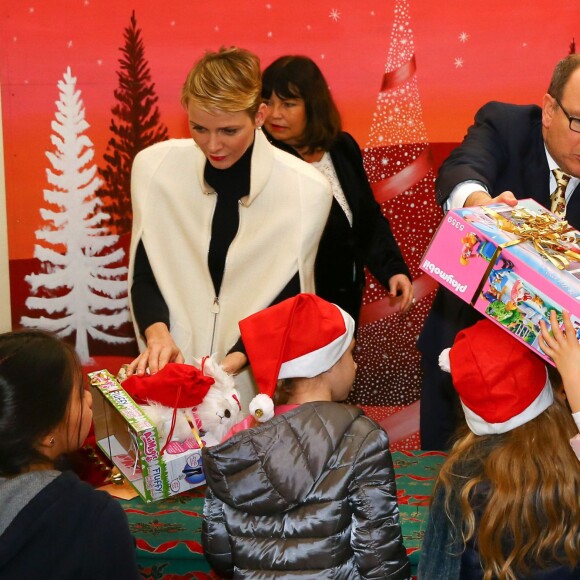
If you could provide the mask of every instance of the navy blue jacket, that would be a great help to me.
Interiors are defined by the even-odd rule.
[[[135,543],[128,526],[127,518],[118,501],[103,491],[97,491],[70,472],[65,472],[56,478],[41,491],[22,509],[0,537],[0,579],[25,579],[30,580],[50,578],[61,580],[137,580],[140,576],[137,569]]]

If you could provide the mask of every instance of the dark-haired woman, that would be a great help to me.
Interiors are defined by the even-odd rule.
[[[126,516],[118,502],[105,492],[97,491],[70,472],[61,473],[54,465],[60,455],[78,450],[86,438],[92,422],[92,401],[90,393],[84,387],[82,370],[74,350],[51,335],[40,331],[24,331],[0,334],[0,578],[13,579],[57,578],[61,580],[136,579],[140,577],[137,568],[134,541],[129,530]]]
[[[310,58],[302,56],[282,56],[264,70],[262,80],[262,96],[268,107],[264,126],[273,144],[292,152],[319,169],[331,183],[334,198],[328,222],[319,247],[315,269],[316,292],[323,298],[340,306],[357,321],[360,311],[365,278],[364,271],[365,265],[393,297],[398,296],[400,312],[404,312],[412,305],[413,291],[410,273],[386,219],[374,197],[364,169],[360,148],[351,135],[342,131],[340,115],[330,93],[327,83],[319,68]]]

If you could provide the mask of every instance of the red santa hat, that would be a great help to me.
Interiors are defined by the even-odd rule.
[[[132,375],[123,381],[122,385],[124,390],[139,404],[155,402],[168,407],[177,408],[191,408],[200,404],[215,381],[212,377],[204,375],[202,371],[192,365],[176,363],[169,363],[155,374],[142,376]]]
[[[354,335],[355,323],[351,316],[335,304],[330,303],[315,295],[302,293],[250,316],[239,323],[242,338],[260,394],[250,404],[250,412],[260,421],[265,421],[273,416],[273,405],[270,398],[274,393],[278,379],[300,377],[314,377],[330,369],[342,356],[348,348]]]
[[[545,364],[540,357],[507,332],[488,320],[482,320],[458,334],[452,347],[443,351],[440,357],[440,368],[451,372],[453,384],[459,395],[468,426],[475,435],[500,434],[516,428],[535,418],[553,403],[553,390],[549,381]]]

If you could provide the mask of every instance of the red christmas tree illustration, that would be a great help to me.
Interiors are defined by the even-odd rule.
[[[417,80],[414,45],[407,0],[396,0],[391,39],[387,60],[367,145],[363,152],[365,167],[376,198],[389,222],[413,276],[416,303],[407,314],[399,314],[384,288],[369,273],[360,321],[358,358],[360,366],[352,398],[362,405],[388,407],[387,413],[404,410],[406,425],[411,412],[416,419],[410,423],[418,425],[418,408],[409,406],[418,400],[421,380],[420,355],[416,347],[416,340],[432,302],[435,283],[418,269],[419,262],[441,218],[441,211],[434,201],[434,174],[427,134],[422,118],[422,109]],[[400,448],[419,446],[416,432],[412,437],[407,427],[397,435],[404,438],[396,445]],[[390,433],[397,416],[393,415],[388,420]]]
[[[120,69],[117,73],[119,86],[113,93],[117,102],[112,110],[113,117],[110,126],[112,136],[109,140],[104,158],[108,165],[99,172],[105,183],[98,193],[103,200],[106,210],[110,216],[110,225],[120,235],[130,232],[132,217],[130,194],[130,179],[132,163],[136,154],[144,148],[168,137],[167,129],[160,121],[160,112],[156,105],[158,98],[155,92],[155,84],[151,82],[151,73],[145,57],[144,43],[133,11],[130,24],[124,31],[125,45],[121,48]]]

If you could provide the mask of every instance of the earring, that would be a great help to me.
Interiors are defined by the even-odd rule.
[[[55,443],[55,439],[52,435],[49,440],[49,445],[50,447],[54,447],[54,446],[56,442]]]
[[[255,128],[260,131],[262,130],[262,125],[259,125]]]

